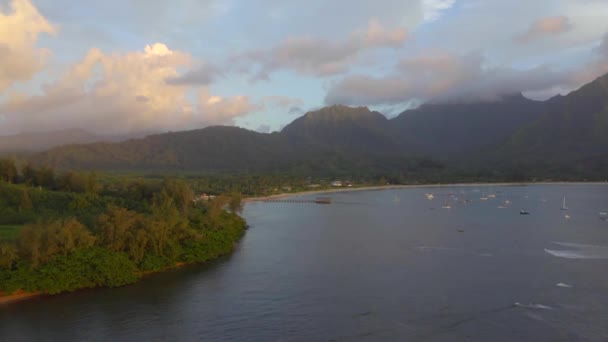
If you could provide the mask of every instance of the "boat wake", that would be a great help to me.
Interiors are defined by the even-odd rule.
[[[593,245],[576,243],[558,242],[553,242],[553,244],[568,248],[570,249],[543,249],[548,253],[556,257],[571,259],[608,259],[608,246],[603,246]]]
[[[513,304],[517,307],[519,307],[528,309],[545,310],[552,310],[553,308],[549,306],[541,304],[532,303],[526,304],[524,304],[517,302]]]

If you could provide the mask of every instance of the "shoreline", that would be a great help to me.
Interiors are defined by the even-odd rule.
[[[70,292],[63,292],[55,294],[47,294],[39,292],[29,292],[20,289],[9,295],[6,295],[0,291],[0,305],[8,304],[12,303],[45,296],[52,296],[70,293]],[[176,269],[184,267],[184,266],[196,264],[197,263],[189,263],[179,262],[174,265],[161,270],[151,271],[145,271],[141,272],[140,277],[136,282],[140,281],[144,278],[151,275]],[[91,288],[81,288],[71,292],[73,292],[95,289],[107,288],[109,287],[93,287]],[[130,283],[125,286],[131,285]]]
[[[37,292],[29,292],[22,290],[18,290],[13,293],[9,295],[4,295],[1,291],[0,294],[0,305],[8,304],[33,298],[40,297],[44,296],[45,294]]]
[[[210,259],[200,262],[195,261],[189,262],[180,261],[163,269],[147,271],[141,271],[138,273],[139,277],[135,282],[120,286],[128,286],[140,282],[145,278],[152,275],[179,269],[189,266],[198,265],[205,265],[231,253],[235,251],[247,229],[247,227],[243,225],[240,238],[239,236],[236,241],[232,241],[230,250],[221,253]],[[112,288],[105,286],[96,286],[94,287],[85,287],[77,289],[73,291],[69,291],[51,294],[40,292],[30,292],[20,289],[16,290],[12,293],[8,295],[1,291],[0,292],[0,306],[11,304],[18,302],[46,296],[56,296],[73,292],[108,288]]]
[[[516,186],[539,185],[608,185],[608,182],[511,182],[499,182],[497,183],[457,183],[435,184],[422,184],[400,185],[382,185],[372,186],[350,187],[333,188],[314,190],[310,190],[298,192],[282,193],[265,196],[248,197],[243,199],[243,203],[256,202],[263,202],[269,200],[281,199],[298,196],[315,195],[357,191],[371,191],[397,189],[418,188],[430,188],[453,187],[495,186]]]
[[[30,299],[46,296],[54,296],[70,293],[72,292],[64,292],[59,293],[55,294],[48,294],[40,292],[29,292],[20,289],[9,295],[6,295],[0,291],[0,306],[5,304],[9,304]],[[178,269],[188,266],[199,264],[204,264],[208,262],[200,263],[192,262],[190,263],[182,262],[178,262],[174,265],[161,270],[149,271],[142,271],[140,274],[140,278],[134,283],[140,282],[142,279],[152,275],[160,273]],[[99,287],[82,288],[72,291],[73,292],[98,289],[106,288],[110,288],[101,286]],[[127,284],[126,287],[133,284]],[[208,261],[212,261],[216,259],[214,259]]]

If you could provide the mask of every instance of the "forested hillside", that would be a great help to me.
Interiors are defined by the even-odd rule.
[[[529,100],[520,95],[506,97],[493,102],[430,104],[406,111],[391,120],[364,107],[332,106],[308,113],[289,124],[279,133],[265,134],[234,127],[212,127],[196,130],[155,135],[127,142],[63,146],[31,157],[30,162],[39,165],[48,165],[61,169],[137,171],[159,172],[172,171],[211,173],[283,173],[295,175],[365,175],[370,176],[403,174],[420,175],[433,172],[474,175],[480,173],[501,174],[517,174],[525,179],[549,176],[561,179],[602,179],[608,169],[606,154],[608,147],[608,76],[604,76],[565,96],[559,96],[543,102]],[[428,170],[428,165],[440,166]]]

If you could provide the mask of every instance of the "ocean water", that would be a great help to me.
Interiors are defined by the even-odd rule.
[[[484,186],[453,186],[348,192],[329,194],[333,201],[330,205],[256,202],[247,204],[243,214],[251,226],[233,254],[209,265],[193,266],[148,277],[137,284],[121,288],[89,290],[0,306],[0,341],[164,340],[181,341],[375,341],[396,340],[421,341],[608,341],[608,222],[598,213],[608,211],[608,186],[601,184],[576,185]],[[560,210],[565,195],[569,211]],[[520,215],[520,210],[530,211],[530,215]]]

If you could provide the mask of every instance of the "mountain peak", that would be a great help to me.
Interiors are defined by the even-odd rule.
[[[346,120],[372,120],[387,121],[386,117],[378,112],[372,111],[367,107],[353,107],[342,105],[332,105],[307,113],[301,118],[307,122],[338,122]]]

